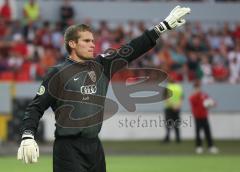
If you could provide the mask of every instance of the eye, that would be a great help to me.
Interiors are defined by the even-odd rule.
[[[90,39],[85,39],[84,42],[89,43],[90,42],[94,43],[94,40]]]
[[[85,39],[84,42],[88,42],[87,43],[92,41],[89,39]]]

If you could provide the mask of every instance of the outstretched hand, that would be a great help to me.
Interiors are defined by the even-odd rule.
[[[186,19],[185,21],[184,17],[191,12],[191,9],[187,7],[181,7],[178,5],[173,9],[163,22],[159,22],[161,23],[155,26],[155,30],[160,34],[168,30],[174,29],[183,25],[186,23]]]

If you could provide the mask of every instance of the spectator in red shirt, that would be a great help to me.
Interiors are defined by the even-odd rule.
[[[189,100],[191,107],[192,113],[195,120],[196,140],[196,153],[200,154],[203,153],[202,140],[200,136],[201,129],[202,131],[203,129],[208,144],[209,152],[214,154],[218,153],[218,149],[214,146],[210,128],[208,120],[208,108],[215,106],[215,103],[213,99],[209,97],[206,93],[201,90],[201,82],[198,80],[194,82],[194,90],[192,94],[190,95]]]
[[[239,22],[236,26],[234,33],[233,31],[233,36],[235,40],[236,41],[240,40],[240,24]]]
[[[5,0],[5,2],[1,8],[0,12],[0,16],[4,18],[3,19],[7,22],[11,21],[12,13],[11,6],[10,8],[9,0]]]
[[[12,47],[11,51],[21,56],[22,57],[24,58],[22,59],[26,59],[28,55],[28,50],[27,45],[22,35],[20,34],[15,34],[13,37]]]

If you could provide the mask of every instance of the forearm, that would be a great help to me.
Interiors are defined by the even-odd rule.
[[[140,36],[134,39],[128,44],[125,46],[129,46],[132,49],[131,54],[127,55],[125,56],[127,57],[123,58],[129,62],[130,62],[146,53],[147,52],[151,49],[156,45],[156,42],[159,37],[159,36],[153,28],[152,30],[148,30],[146,31]]]
[[[45,111],[47,109],[53,104],[54,104],[55,100],[49,93],[48,90],[48,82],[57,71],[58,70],[54,68],[50,68],[48,71],[48,72],[44,78],[42,83],[36,95],[26,109],[23,119],[22,130],[22,132],[29,130],[33,132],[35,134],[37,130],[39,122]]]
[[[24,133],[26,131],[31,131],[31,132],[34,136],[37,131],[38,125],[41,118],[44,112],[39,108],[36,105],[35,107],[33,102],[28,106],[23,118],[21,132]]]

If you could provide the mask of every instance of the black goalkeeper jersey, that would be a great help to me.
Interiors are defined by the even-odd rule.
[[[96,137],[100,131],[104,117],[104,103],[106,103],[106,97],[109,82],[114,73],[127,64],[122,61],[129,62],[139,57],[155,46],[158,36],[154,30],[146,31],[140,36],[134,39],[127,44],[123,45],[116,51],[110,51],[104,54],[99,55],[95,58],[91,60],[87,60],[83,63],[79,63],[68,58],[62,63],[50,68],[45,76],[39,89],[35,97],[28,106],[24,115],[23,122],[22,132],[29,132],[36,133],[39,121],[45,110],[51,107],[55,115],[56,123],[55,137],[61,136],[78,135],[89,138]],[[107,100],[111,108],[111,102],[108,98]]]

